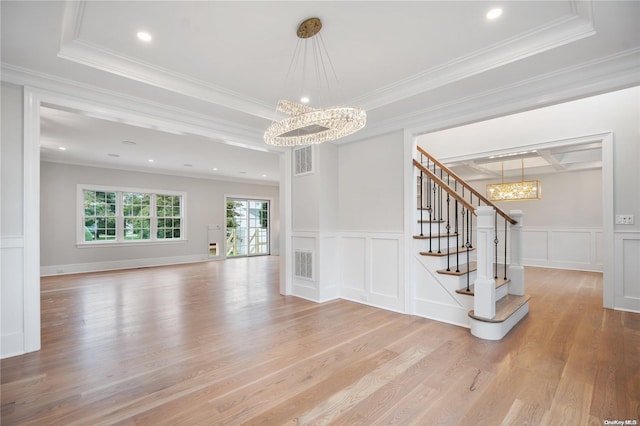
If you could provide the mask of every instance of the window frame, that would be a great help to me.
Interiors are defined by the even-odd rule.
[[[76,195],[76,247],[85,247],[150,245],[183,243],[187,241],[186,207],[187,201],[187,193],[182,191],[129,187],[110,186],[87,184],[78,184]],[[116,239],[101,241],[85,241],[84,191],[116,192]],[[150,239],[144,239],[128,240],[124,238],[124,231],[125,217],[123,213],[123,193],[138,193],[150,195]],[[158,220],[156,205],[156,199],[159,196],[180,196],[180,238],[157,238]]]

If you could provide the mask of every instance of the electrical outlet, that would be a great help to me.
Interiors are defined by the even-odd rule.
[[[616,215],[616,219],[615,223],[618,225],[633,225],[634,223],[634,215]]]

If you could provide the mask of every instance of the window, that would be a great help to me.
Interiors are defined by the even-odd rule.
[[[84,241],[109,241],[116,240],[116,208],[117,192],[112,192],[84,190]]]
[[[269,200],[256,200],[241,198],[226,198],[226,253],[227,257],[244,256],[267,255],[270,253],[269,210]]]
[[[157,239],[181,239],[181,207],[180,196],[170,195],[156,195],[156,215],[158,223],[157,228]]]
[[[185,239],[184,216],[186,194],[181,192],[130,189],[126,188],[110,188],[85,185],[78,185],[78,198],[81,205],[80,214],[78,240],[78,244],[111,244],[115,243],[154,242]]]
[[[122,194],[122,202],[124,222],[124,240],[150,240],[151,215],[150,206],[151,194],[126,192]]]

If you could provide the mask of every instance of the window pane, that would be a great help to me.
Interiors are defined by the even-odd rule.
[[[180,220],[181,214],[181,207],[182,197],[180,196],[168,195],[159,195],[156,197],[157,225],[157,239],[177,239],[181,238],[181,224]]]
[[[83,228],[83,241],[89,241],[115,239],[115,228],[116,192],[112,192],[85,190],[83,191],[84,203],[84,220],[82,224]]]

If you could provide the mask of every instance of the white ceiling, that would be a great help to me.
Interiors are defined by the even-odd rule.
[[[113,108],[60,107],[54,103],[42,109],[42,156],[45,160],[216,178],[245,179],[275,183],[278,179],[278,151],[265,145],[261,135],[275,117],[275,105],[280,97],[297,97],[299,93],[289,93],[284,82],[298,39],[295,34],[299,22],[315,15],[323,20],[322,37],[339,80],[332,90],[332,102],[365,108],[368,112],[367,128],[346,141],[407,127],[425,131],[515,111],[640,84],[640,2],[542,1],[411,1],[319,1],[247,1],[33,2],[4,0],[0,3],[2,18],[2,80],[103,101]],[[484,14],[496,5],[505,11],[499,20],[488,21]],[[135,36],[142,29],[154,37],[151,43],[141,43]],[[478,160],[469,169],[492,168]],[[554,168],[566,167],[561,159],[553,164]]]
[[[531,180],[540,175],[555,173],[602,169],[602,146],[600,142],[589,142],[580,144],[575,144],[542,149],[522,151],[515,151],[504,154],[445,163],[456,174],[469,181],[489,179],[499,181],[503,176],[507,181],[522,180]]]

